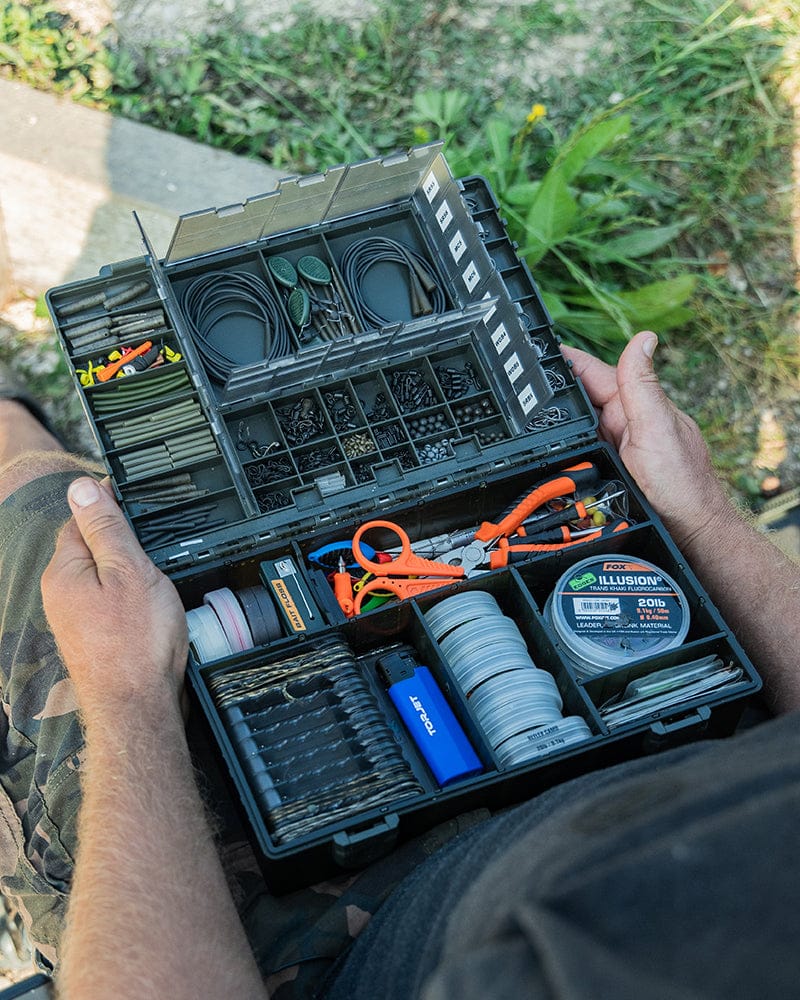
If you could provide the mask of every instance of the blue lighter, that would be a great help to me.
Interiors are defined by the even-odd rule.
[[[388,653],[377,660],[377,668],[388,688],[388,693],[407,729],[440,786],[446,785],[456,780],[483,771],[483,766],[453,712],[428,668],[417,664],[410,654],[399,651]]]

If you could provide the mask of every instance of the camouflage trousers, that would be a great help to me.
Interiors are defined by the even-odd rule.
[[[11,907],[23,918],[39,964],[45,971],[57,967],[59,943],[64,925],[75,856],[83,741],[73,690],[44,616],[39,581],[53,551],[58,531],[70,514],[65,497],[69,481],[91,470],[75,462],[75,470],[49,474],[20,489],[0,505],[0,676],[3,712],[0,716],[0,889]],[[235,820],[220,822],[219,851],[234,898],[264,978],[277,1000],[296,1000],[318,996],[325,978],[394,887],[423,860],[458,833],[486,816],[480,811],[454,820],[407,844],[361,872],[276,898],[267,891],[253,853]],[[236,816],[230,803],[213,802],[210,809],[219,817]],[[158,907],[158,889],[149,887],[153,907]],[[85,622],[85,628],[105,627],[109,623]]]

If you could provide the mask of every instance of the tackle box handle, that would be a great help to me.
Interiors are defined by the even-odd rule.
[[[711,716],[711,708],[707,705],[700,705],[690,712],[677,718],[666,720],[657,720],[651,724],[648,731],[645,735],[644,745],[647,752],[657,752],[681,742],[696,738],[699,733],[706,729]]]
[[[362,867],[383,856],[395,846],[399,831],[399,816],[394,812],[383,817],[373,825],[365,829],[353,832],[339,831],[334,834],[332,844],[332,852],[335,862],[343,868]]]

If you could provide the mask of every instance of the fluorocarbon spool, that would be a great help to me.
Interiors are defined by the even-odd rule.
[[[568,657],[580,677],[589,678],[634,660],[664,652],[682,644],[688,632],[690,621],[689,605],[680,587],[666,572],[647,560],[625,555],[612,556],[592,556],[574,565],[559,579],[545,609],[545,614],[564,646]]]

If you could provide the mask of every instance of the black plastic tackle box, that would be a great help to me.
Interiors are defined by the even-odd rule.
[[[438,143],[404,153],[283,180],[275,190],[237,205],[181,216],[166,256],[158,260],[142,230],[145,256],[104,267],[98,278],[54,288],[47,294],[53,321],[122,506],[147,552],[175,583],[187,610],[192,648],[187,675],[272,887],[280,891],[371,860],[400,841],[468,808],[501,808],[578,773],[701,735],[730,733],[760,680],[738,643],[613,450],[596,439],[596,415],[562,355],[534,280],[509,239],[490,188],[480,176],[454,181]]]

